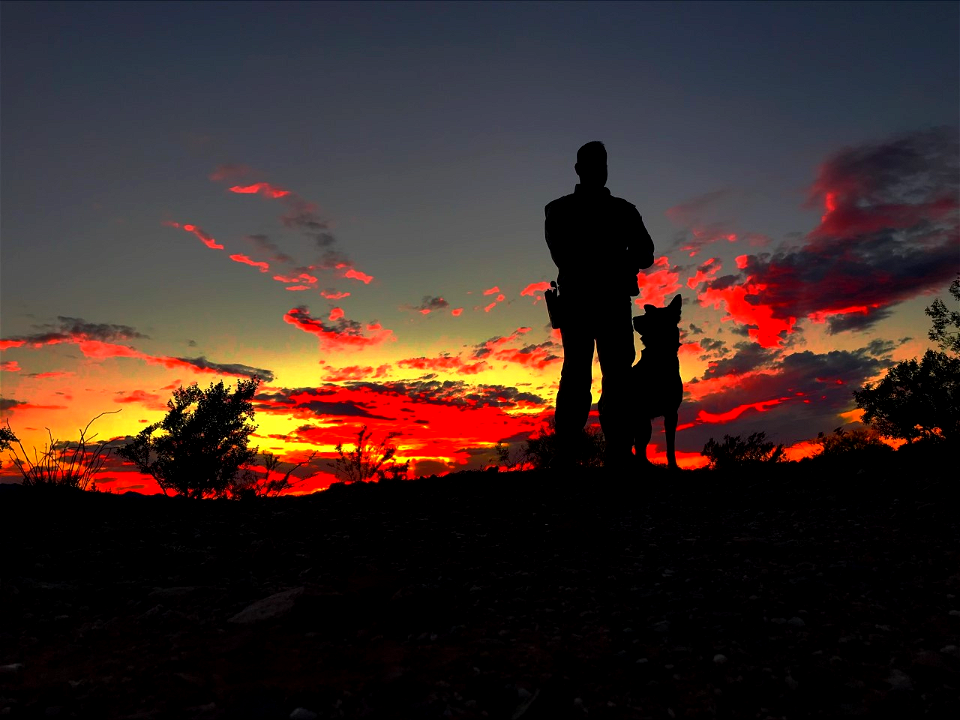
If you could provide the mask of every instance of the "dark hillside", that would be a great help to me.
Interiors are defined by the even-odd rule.
[[[915,460],[902,451],[875,467],[828,467],[812,462],[754,468],[735,477],[704,471],[671,474],[659,470],[632,484],[615,482],[598,472],[565,486],[546,473],[474,473],[376,485],[338,487],[314,496],[237,502],[3,489],[0,493],[0,712],[12,717],[181,718],[400,718],[947,717],[960,706],[960,514],[948,465]]]

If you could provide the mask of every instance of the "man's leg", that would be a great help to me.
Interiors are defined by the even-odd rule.
[[[634,333],[632,322],[632,306],[629,298],[608,303],[602,312],[603,321],[597,337],[597,349],[602,375],[602,388],[600,421],[604,434],[607,450],[605,461],[617,466],[627,466],[632,459],[631,448],[634,438],[631,416],[632,405],[630,377],[630,370],[635,358]]]
[[[568,318],[561,333],[564,354],[560,380],[556,403],[556,425],[558,450],[566,456],[560,459],[570,461],[574,458],[581,439],[581,435],[588,419],[592,398],[591,391],[594,338],[593,329],[579,318]]]

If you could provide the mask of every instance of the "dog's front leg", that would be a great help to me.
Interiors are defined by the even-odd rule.
[[[664,425],[666,440],[668,467],[672,469],[678,469],[675,450],[675,437],[678,420],[678,413],[664,415]]]

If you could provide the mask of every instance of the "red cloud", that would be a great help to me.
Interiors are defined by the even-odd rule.
[[[272,278],[279,282],[285,283],[308,284],[315,284],[318,280],[317,278],[306,273],[300,273],[299,275],[291,276],[276,275]]]
[[[0,350],[4,350],[12,348],[17,347],[23,346],[27,342],[23,340],[19,340],[10,339],[6,340],[0,340]]]
[[[209,175],[209,179],[213,181],[231,180],[246,176],[252,173],[252,169],[249,166],[240,164],[224,164],[216,167],[213,172]]]
[[[686,281],[689,288],[694,289],[700,284],[714,279],[721,268],[721,263],[714,258],[710,258],[698,268],[694,276],[693,276]]]
[[[667,296],[672,296],[681,286],[679,282],[679,272],[675,267],[672,271],[667,256],[662,256],[656,260],[651,268],[638,274],[638,282],[640,293],[635,302],[639,308],[648,303],[659,307],[665,306]]]
[[[245,264],[259,268],[260,272],[269,272],[269,264],[265,262],[261,262],[255,261],[243,254],[234,254],[229,256],[230,259],[236,262]]]
[[[130,404],[137,403],[156,410],[162,410],[166,409],[165,401],[158,395],[139,390],[135,391],[117,398],[113,401],[123,404]]]
[[[36,379],[53,379],[70,376],[76,374],[72,372],[56,371],[47,372],[39,373],[32,376]]]
[[[359,280],[365,284],[369,284],[374,279],[373,276],[368,275],[359,271],[354,268],[349,268],[343,273],[343,277]],[[336,266],[339,269],[346,267],[343,263]]]
[[[484,307],[484,312],[488,312],[497,305],[496,299],[495,301]]]
[[[483,361],[473,363],[465,362],[458,356],[443,355],[433,358],[424,357],[407,359],[398,361],[397,365],[403,368],[412,369],[442,371],[448,371],[463,375],[476,374],[488,368],[487,363]]]
[[[389,364],[384,364],[377,367],[376,369],[371,366],[351,366],[340,368],[328,368],[323,374],[322,379],[326,382],[338,382],[363,380],[384,377],[388,372],[390,368]]]
[[[483,295],[485,296],[492,295],[496,294],[500,292],[499,286],[495,286],[491,288],[484,291],[483,290]]]
[[[321,296],[327,299],[332,300],[337,300],[345,298],[350,296],[350,292],[340,292],[329,290],[324,290],[320,292]]]
[[[229,188],[230,192],[241,194],[260,194],[266,197],[274,199],[290,195],[291,191],[275,187],[265,182],[261,182],[246,186],[234,186]]]
[[[740,405],[726,412],[714,414],[703,410],[699,411],[697,417],[698,421],[706,423],[725,423],[734,420],[748,410],[755,410],[759,412],[764,412],[777,405],[793,398],[787,397]]]
[[[308,308],[301,306],[292,309],[284,315],[284,321],[308,333],[316,335],[324,347],[359,348],[375,346],[389,339],[393,339],[392,331],[383,329],[379,324],[374,323],[367,326],[367,331],[372,331],[374,335],[368,336],[363,334],[358,323],[341,317],[333,324],[329,326],[322,321],[310,316]]]
[[[335,321],[343,317],[344,317],[344,312],[342,308],[338,307],[334,307],[331,311],[329,317],[329,321]]]
[[[749,336],[765,348],[779,347],[784,339],[780,336],[791,333],[796,321],[796,317],[779,318],[775,316],[774,311],[769,305],[755,304],[747,300],[747,295],[760,296],[767,286],[746,284],[748,285],[733,285],[719,289],[707,289],[701,292],[698,297],[700,305],[705,307],[711,305],[718,310],[722,305],[728,313],[722,320],[733,320],[741,324],[752,326],[748,330]]]
[[[451,315],[455,317],[459,317],[462,313],[463,312],[463,308],[456,308],[451,311]]]
[[[550,283],[546,281],[541,281],[543,282],[530,283],[520,292],[521,296],[533,296],[537,292],[543,292],[551,288]]]
[[[200,228],[191,224],[187,224],[181,225],[174,222],[164,222],[163,224],[171,227],[180,228],[195,235],[199,239],[208,247],[212,249],[224,249],[224,246],[216,242],[215,239],[207,234]]]
[[[0,362],[0,371],[11,372],[17,372],[22,371],[17,361],[10,360],[12,361],[4,361]]]

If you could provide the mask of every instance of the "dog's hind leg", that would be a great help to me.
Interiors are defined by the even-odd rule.
[[[668,461],[668,467],[672,469],[678,469],[676,458],[675,447],[675,437],[678,420],[678,413],[668,414],[664,418],[664,427],[666,438],[667,457]]]
[[[635,442],[636,462],[639,467],[646,467],[651,465],[646,456],[646,449],[652,437],[652,420],[643,418],[637,422],[637,432]]]

